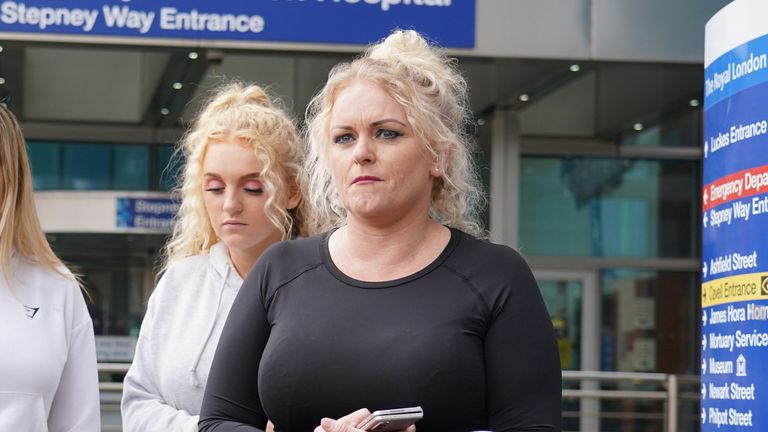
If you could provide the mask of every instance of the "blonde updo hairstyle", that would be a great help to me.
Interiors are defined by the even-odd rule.
[[[265,205],[265,213],[274,226],[282,232],[284,239],[305,234],[304,223],[306,205],[303,198],[294,209],[285,209],[290,197],[299,190],[299,174],[303,159],[303,144],[293,119],[259,86],[233,82],[216,89],[196,119],[192,128],[183,138],[179,148],[186,160],[176,193],[182,200],[171,239],[165,247],[162,271],[166,270],[171,264],[185,257],[205,253],[219,240],[211,223],[204,204],[203,191],[203,164],[207,150],[212,143],[235,141],[252,150],[262,165],[259,178],[269,196]]]
[[[380,86],[404,108],[407,118],[415,133],[423,141],[425,154],[431,159],[437,159],[441,174],[433,183],[430,217],[441,224],[457,228],[477,237],[485,236],[478,215],[484,199],[472,158],[472,142],[467,129],[471,116],[468,106],[467,83],[456,67],[456,59],[450,59],[436,47],[431,45],[417,32],[410,30],[397,30],[379,43],[370,47],[362,56],[349,63],[340,64],[331,69],[326,85],[311,101],[306,111],[307,124],[305,135],[309,146],[305,173],[308,186],[308,196],[313,212],[307,223],[310,234],[325,231],[343,224],[347,215],[333,186],[326,158],[327,147],[331,144],[330,119],[335,100],[340,91],[356,80],[371,82]]]

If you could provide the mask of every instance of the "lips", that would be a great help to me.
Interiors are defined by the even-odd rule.
[[[356,177],[353,181],[352,184],[367,184],[375,182],[381,181],[381,179],[375,176],[358,176],[360,177]]]

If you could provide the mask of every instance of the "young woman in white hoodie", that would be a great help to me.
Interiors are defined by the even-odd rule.
[[[100,428],[100,406],[93,325],[79,284],[51,250],[39,222],[33,197],[32,181],[25,144],[19,124],[12,113],[0,104],[0,431],[61,432],[97,432]]]
[[[224,86],[214,93],[181,143],[185,161],[180,191],[181,205],[172,237],[166,246],[161,278],[150,299],[139,337],[133,363],[124,380],[122,415],[124,432],[153,431],[197,431],[198,416],[211,362],[228,312],[243,280],[264,250],[274,243],[302,234],[303,206],[298,180],[303,152],[302,141],[293,121],[259,86],[235,83]]]

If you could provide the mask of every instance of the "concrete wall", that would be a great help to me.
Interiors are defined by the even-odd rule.
[[[477,0],[477,45],[469,55],[496,57],[578,59],[655,62],[702,62],[704,50],[704,26],[709,19],[731,0]]]

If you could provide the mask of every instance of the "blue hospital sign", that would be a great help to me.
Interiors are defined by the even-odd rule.
[[[119,37],[167,39],[292,42],[344,44],[366,44],[380,39],[396,28],[414,28],[445,47],[470,48],[475,45],[475,0],[216,0],[47,0],[0,1],[0,32],[73,35],[85,37]]]
[[[116,209],[116,227],[123,229],[138,229],[162,232],[171,232],[180,204],[170,199],[160,198],[141,198],[128,197],[124,198],[117,198]]]
[[[768,431],[768,330],[768,25],[768,3],[763,0],[737,0],[724,8],[709,21],[706,28],[703,149],[704,161],[702,196],[702,221],[701,360],[701,431]]]

